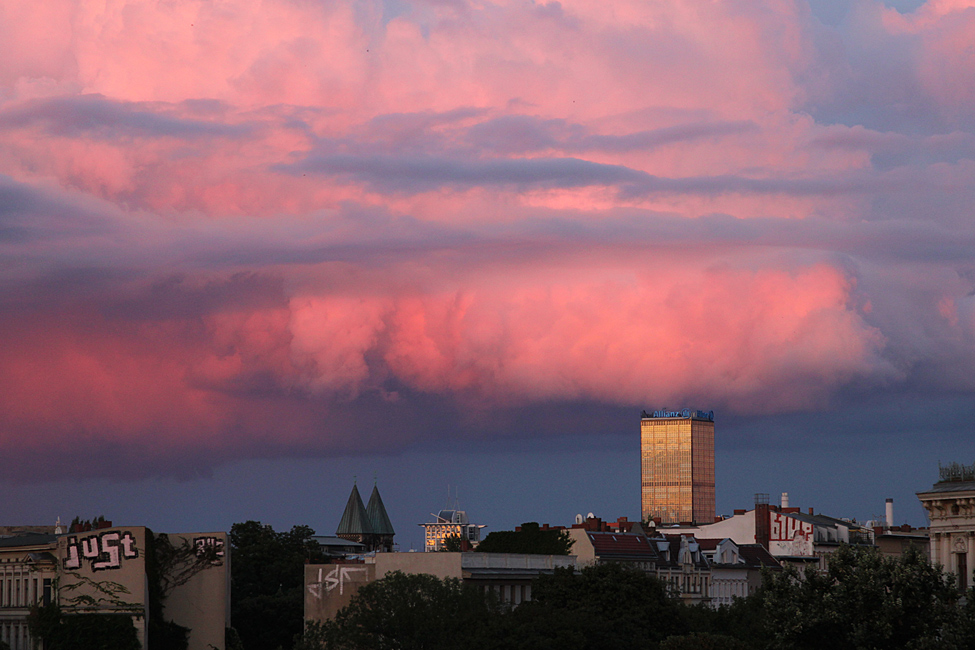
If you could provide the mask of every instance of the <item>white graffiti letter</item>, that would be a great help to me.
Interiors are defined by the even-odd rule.
[[[322,570],[320,567],[318,570],[318,581],[314,583],[308,585],[308,590],[316,599],[321,600],[322,596]]]
[[[129,559],[138,557],[138,551],[135,545],[135,539],[129,532],[125,532],[122,536],[121,540],[123,557]]]
[[[81,559],[79,555],[79,549],[76,537],[69,537],[67,541],[67,556],[63,561],[65,569],[79,569],[81,566]]]
[[[325,576],[324,582],[327,592],[332,591],[335,587],[339,585],[340,580],[339,575],[339,567],[337,566]]]
[[[87,559],[92,560],[97,559],[100,551],[97,537],[92,536],[81,540],[81,544],[82,556]]]
[[[351,574],[354,572],[364,572],[367,570],[363,568],[342,568],[340,575],[340,596],[344,590],[344,581],[351,581]]]
[[[105,558],[99,561],[93,562],[92,569],[96,571],[107,569],[115,569],[120,568],[119,544],[120,536],[118,532],[105,533],[100,537],[101,553]]]

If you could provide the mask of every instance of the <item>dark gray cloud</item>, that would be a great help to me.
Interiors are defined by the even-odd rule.
[[[414,193],[433,190],[448,186],[460,188],[502,186],[525,187],[537,186],[567,188],[595,185],[612,185],[643,180],[647,175],[620,165],[602,164],[575,158],[506,159],[467,160],[428,156],[412,157],[387,155],[365,156],[339,154],[335,155],[313,155],[299,163],[277,166],[278,170],[294,174],[311,173],[347,178],[367,184],[382,191]]]
[[[37,127],[53,135],[75,137],[97,137],[111,139],[124,135],[139,137],[171,137],[189,139],[204,137],[240,137],[253,131],[255,127],[249,124],[229,124],[224,121],[189,119],[169,114],[172,107],[160,104],[124,102],[112,100],[101,95],[93,94],[36,99],[17,104],[0,111],[0,129]],[[220,102],[198,100],[182,104],[197,114],[222,114]]]
[[[721,175],[672,178],[657,176],[621,165],[604,164],[577,158],[503,158],[481,159],[441,156],[314,154],[300,162],[275,166],[276,171],[293,174],[318,174],[366,184],[376,191],[411,194],[447,188],[466,189],[475,187],[546,188],[573,188],[595,186],[618,187],[622,199],[633,199],[659,193],[665,194],[716,195],[732,193],[819,196],[884,192],[900,193],[936,188],[937,178],[923,178],[907,174],[882,175],[867,171],[802,177]]]
[[[879,170],[888,170],[904,166],[924,167],[939,163],[954,164],[964,160],[975,160],[975,134],[959,131],[942,134],[920,135],[909,135],[893,132],[882,132],[856,127],[851,128],[833,125],[810,141],[811,147],[829,150],[863,151],[870,154],[873,166]]]
[[[560,119],[542,119],[525,115],[510,115],[487,120],[471,127],[466,134],[467,141],[478,150],[509,154],[514,154],[551,149],[558,149],[568,153],[603,152],[619,153],[649,150],[670,144],[759,132],[758,125],[749,121],[705,121],[679,124],[672,126],[619,135],[605,135],[592,133],[589,128]]]
[[[76,237],[102,235],[113,231],[117,225],[115,208],[88,198],[72,196],[47,188],[21,183],[0,173],[0,245],[5,242],[23,244],[38,240],[69,240]]]

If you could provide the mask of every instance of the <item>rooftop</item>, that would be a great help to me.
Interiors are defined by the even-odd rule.
[[[52,534],[38,533],[24,533],[26,534],[8,537],[0,537],[0,548],[9,548],[26,547],[42,545],[48,545],[56,542],[57,536]]]
[[[641,411],[641,419],[660,419],[671,418],[694,419],[714,421],[714,411],[704,411],[692,409],[669,410],[665,408],[660,410],[655,410],[651,412]]]
[[[628,533],[596,532],[588,532],[587,534],[596,555],[603,558],[612,559],[639,559],[656,560],[658,556],[657,551],[645,535]]]
[[[941,493],[963,492],[968,491],[975,491],[975,480],[971,481],[953,480],[949,481],[941,481],[935,484],[928,490],[918,493],[918,494]]]

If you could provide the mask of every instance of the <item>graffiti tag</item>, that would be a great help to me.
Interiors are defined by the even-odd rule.
[[[308,591],[319,600],[323,597],[322,587],[326,593],[331,592],[338,586],[340,596],[344,593],[344,583],[353,581],[352,577],[354,573],[362,572],[366,572],[366,568],[357,568],[336,566],[335,568],[323,577],[323,569],[318,568],[318,582],[309,584]]]
[[[198,537],[193,539],[193,544],[197,557],[204,557],[209,556],[213,558],[212,562],[215,564],[220,564],[220,559],[224,557],[224,549],[225,543],[223,539],[212,536],[206,537]]]
[[[66,569],[80,569],[84,561],[88,562],[92,570],[96,571],[121,568],[122,559],[133,559],[138,557],[138,551],[135,538],[127,531],[110,531],[83,538],[79,541],[77,537],[72,536],[67,539],[67,555],[62,562]]]

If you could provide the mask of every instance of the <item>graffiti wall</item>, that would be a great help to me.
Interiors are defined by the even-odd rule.
[[[145,648],[146,621],[145,614],[147,610],[145,568],[146,529],[142,526],[104,529],[66,535],[58,539],[58,557],[59,571],[58,600],[64,613],[131,613],[141,642]]]
[[[168,535],[172,544],[178,547],[184,545],[194,550],[194,559],[185,572],[186,581],[174,588],[166,600],[165,613],[171,620],[190,629],[188,650],[222,650],[225,646],[225,628],[231,626],[230,613],[230,558],[228,536],[223,532],[211,533],[181,533]]]
[[[770,512],[770,530],[769,543],[770,551],[773,555],[812,556],[814,535],[813,530],[813,524],[790,516],[786,513],[776,512]]]
[[[59,572],[58,599],[64,613],[127,613],[132,615],[142,646],[146,647],[146,620],[148,584],[146,574],[147,530],[144,526],[103,529],[63,536],[58,541],[58,560]],[[226,532],[205,533],[156,534],[154,544],[157,549],[164,544],[170,545],[163,584],[165,595],[165,618],[190,629],[188,650],[223,650],[225,646],[225,628],[230,626],[230,585],[228,541]]]
[[[360,587],[374,580],[376,576],[376,566],[372,564],[336,564],[314,565],[305,565],[304,617],[306,621],[322,621],[333,618],[338,611],[347,605]]]

